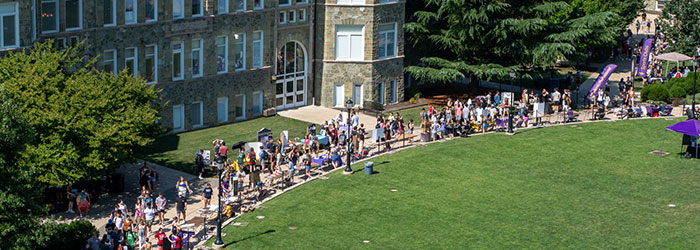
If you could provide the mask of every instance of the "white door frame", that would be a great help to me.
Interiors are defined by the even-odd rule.
[[[334,106],[337,107],[344,107],[344,101],[345,103],[344,97],[345,99],[344,88],[344,84],[342,83],[335,83],[333,89]],[[338,96],[340,93],[341,98],[339,99],[338,100]]]
[[[295,41],[291,41],[287,43],[294,43],[302,49],[304,58],[304,70],[303,75],[298,72],[291,73],[287,74],[280,74],[276,75],[277,80],[274,84],[282,84],[283,90],[281,94],[276,93],[275,98],[275,102],[276,104],[278,99],[282,99],[282,105],[276,105],[275,103],[277,109],[280,110],[293,108],[307,105],[307,97],[308,75],[308,62],[309,58],[306,49],[302,43]],[[297,83],[298,79],[303,81],[303,86],[302,90],[297,90]],[[287,84],[290,83],[292,87],[292,91],[290,92],[287,91]],[[293,96],[291,103],[287,102],[287,96]],[[298,100],[297,96],[301,94],[303,95],[303,100]],[[284,46],[279,50],[286,49]]]

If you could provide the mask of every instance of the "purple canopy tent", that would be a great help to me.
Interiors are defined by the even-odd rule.
[[[691,119],[666,127],[667,130],[669,130],[690,136],[695,137],[696,137],[700,136],[700,121],[694,119]],[[696,149],[696,154],[695,154],[697,157],[697,146]],[[664,140],[662,137],[662,146],[663,144],[663,140]],[[665,132],[664,134],[664,138],[665,138]]]

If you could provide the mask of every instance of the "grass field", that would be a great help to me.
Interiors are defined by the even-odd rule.
[[[652,155],[647,152],[659,149],[665,127],[677,121],[645,120],[590,123],[520,131],[514,136],[491,134],[415,147],[374,159],[376,174],[368,176],[358,172],[351,176],[344,176],[339,172],[332,173],[327,180],[315,180],[264,204],[258,209],[239,218],[237,222],[249,222],[247,226],[226,226],[224,240],[228,249],[442,249],[447,248],[516,249],[623,249],[696,248],[700,242],[700,169],[700,162],[678,157],[680,136],[672,132],[666,132],[664,150],[672,153],[667,156]],[[356,164],[353,169],[362,171]]]
[[[230,145],[239,141],[247,141],[251,142],[256,140],[256,133],[262,128],[267,128],[271,130],[275,139],[279,138],[279,133],[284,130],[288,130],[290,139],[304,136],[308,123],[302,121],[276,116],[275,117],[261,118],[210,128],[195,131],[160,137],[145,150],[142,154],[141,159],[153,162],[189,173],[193,173],[193,164],[195,152],[201,149],[209,150],[213,150],[212,141],[216,139],[223,139]]]

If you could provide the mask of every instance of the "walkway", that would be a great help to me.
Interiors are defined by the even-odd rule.
[[[325,107],[309,105],[310,106],[306,106],[294,109],[286,110],[278,112],[279,115],[285,117],[317,124],[322,124],[326,121],[331,119],[337,116],[340,111],[335,109]],[[365,128],[371,129],[376,126],[376,117],[373,117],[360,112],[359,116],[360,122],[364,124]]]

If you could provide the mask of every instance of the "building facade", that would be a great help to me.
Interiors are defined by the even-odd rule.
[[[366,109],[403,100],[403,26],[405,0],[25,0],[0,0],[0,50],[9,51],[31,46],[34,42],[52,39],[60,49],[85,40],[88,57],[100,56],[97,67],[114,72],[125,70],[160,88],[168,105],[162,113],[161,125],[178,132],[229,123],[261,116],[266,109],[273,108],[280,110],[308,105],[343,106],[347,99],[352,99],[356,105]]]

